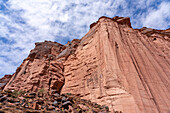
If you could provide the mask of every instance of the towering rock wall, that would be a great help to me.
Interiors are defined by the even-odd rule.
[[[76,94],[85,99],[89,99],[94,102],[105,105],[108,105],[111,111],[114,109],[117,111],[121,111],[124,113],[165,113],[170,111],[170,85],[170,73],[169,75],[170,70],[169,66],[170,60],[170,30],[155,30],[146,28],[138,29],[131,29],[130,18],[116,17],[112,18],[102,17],[95,23],[91,24],[89,32],[80,40],[75,39],[67,44],[63,45],[53,42],[47,42],[37,43],[35,49],[33,49],[28,57],[21,65],[3,90],[11,90],[13,89],[31,91],[37,91],[42,88],[48,91],[55,90],[60,93],[71,93]]]
[[[160,33],[156,33],[150,32],[151,30],[144,28],[140,30],[135,30],[130,27],[130,22],[128,18],[122,19],[118,22],[113,19],[103,17],[96,23],[91,25],[91,29],[81,40],[80,44],[75,53],[75,56],[71,56],[65,61],[64,66],[65,84],[62,90],[62,93],[70,92],[79,94],[82,98],[89,99],[95,102],[108,105],[111,110],[113,109],[123,111],[123,113],[160,113],[168,112],[170,105],[170,95],[169,88],[170,79],[169,81],[170,74],[169,61],[170,53],[169,49],[170,45],[168,36],[164,35]],[[146,34],[151,35],[148,37]]]

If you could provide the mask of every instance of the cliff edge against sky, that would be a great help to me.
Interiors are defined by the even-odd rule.
[[[124,113],[166,113],[170,112],[170,91],[169,93],[170,85],[170,67],[170,29],[164,30],[156,30],[148,28],[134,29],[131,26],[130,19],[127,17],[116,17],[112,18],[102,17],[96,22],[91,24],[89,32],[81,39],[75,39],[65,45],[60,44],[56,42],[47,41],[38,43],[35,44],[35,48],[31,51],[29,55],[18,68],[9,81],[3,87],[3,91],[12,90],[21,90],[37,92],[39,90],[43,88],[47,91],[55,90],[59,93],[70,93],[78,95],[83,99],[87,99],[102,105],[108,105],[110,110],[122,111]]]

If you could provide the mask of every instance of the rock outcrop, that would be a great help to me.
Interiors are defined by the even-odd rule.
[[[54,90],[59,93],[70,93],[78,95],[83,99],[87,99],[102,105],[108,105],[110,110],[121,111],[124,113],[163,113],[170,112],[170,78],[170,65],[170,33],[169,29],[165,30],[156,30],[148,28],[134,29],[131,26],[130,19],[127,17],[117,17],[111,18],[105,17],[101,17],[98,21],[90,25],[90,30],[81,40],[75,39],[64,46],[55,42],[50,42],[48,41],[40,43],[36,43],[36,47],[31,52],[27,59],[26,58],[11,79],[5,87],[4,90],[10,90],[14,89],[18,90],[33,91],[35,92],[43,88],[47,91],[52,91]]]
[[[13,90],[38,91],[38,90],[43,88],[47,91],[54,89],[58,91],[59,92],[64,84],[63,66],[62,64],[63,60],[61,59],[57,59],[56,61],[56,56],[58,56],[65,48],[66,47],[58,43],[51,42],[46,41],[42,43],[38,43],[34,44],[36,45],[35,49],[32,50],[29,55],[23,62],[19,68],[18,66],[18,68],[13,76],[4,89],[5,90]]]

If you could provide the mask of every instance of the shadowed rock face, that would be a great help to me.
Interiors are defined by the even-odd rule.
[[[55,42],[48,42],[36,43],[36,47],[31,52],[27,59],[24,60],[4,89],[5,90],[17,89],[18,90],[37,91],[42,88],[49,91],[52,90],[63,93],[72,93],[80,96],[84,99],[88,99],[103,105],[108,105],[111,110],[121,111],[124,113],[164,113],[170,111],[170,94],[169,90],[170,78],[169,70],[170,56],[170,47],[169,38],[170,30],[155,30],[147,28],[137,29],[131,28],[130,18],[116,17],[112,18],[102,17],[95,23],[91,24],[89,32],[80,40],[76,39],[66,45],[62,45]]]
[[[5,75],[4,77],[0,79],[0,91],[2,91],[7,83],[8,83],[12,76],[13,75]]]

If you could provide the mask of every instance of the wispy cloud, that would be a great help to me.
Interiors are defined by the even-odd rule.
[[[147,17],[143,19],[143,26],[150,27],[158,29],[161,28],[165,29],[169,27],[170,25],[170,2],[164,2],[160,4],[157,8],[152,8],[154,9],[149,10],[146,16]]]
[[[0,62],[0,75],[2,75],[15,72],[17,66],[19,66],[23,59],[26,58],[30,50],[34,47],[34,43],[39,41],[50,40],[59,42],[65,44],[68,40],[72,40],[74,38],[81,38],[89,29],[89,25],[93,22],[97,21],[100,16],[107,16],[112,17],[117,15],[120,16],[129,16],[132,22],[132,26],[136,28],[144,26],[163,29],[170,27],[169,20],[170,15],[169,12],[170,11],[169,6],[170,2],[166,0],[142,0],[138,1],[134,0],[88,0],[7,0],[0,0]]]

